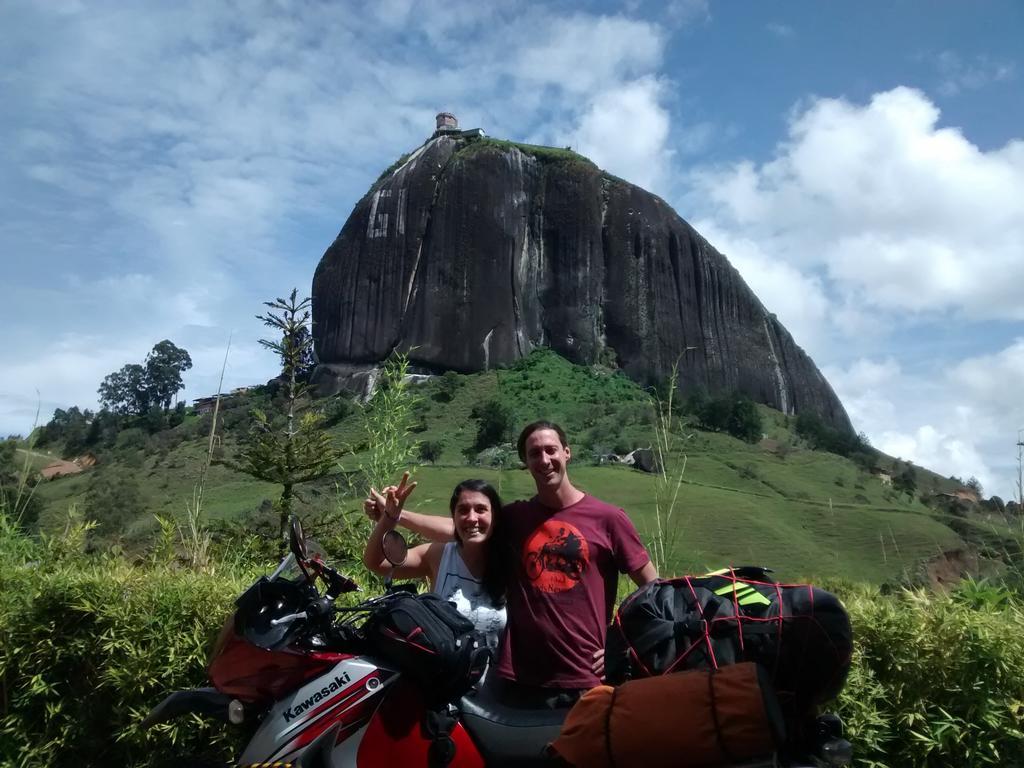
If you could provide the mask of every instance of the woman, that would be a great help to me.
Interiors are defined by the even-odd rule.
[[[382,494],[373,489],[364,505],[368,515],[377,521],[364,551],[363,563],[377,575],[391,575],[395,578],[428,578],[433,592],[451,601],[486,637],[489,648],[495,650],[506,623],[504,587],[501,581],[497,553],[493,552],[493,535],[501,510],[500,498],[492,486],[481,480],[465,480],[454,487],[449,506],[453,521],[456,540],[452,542],[421,544],[410,549],[402,566],[393,566],[385,559],[382,544],[384,534],[398,525],[404,503],[417,484],[409,484],[406,472],[399,485],[386,488]]]

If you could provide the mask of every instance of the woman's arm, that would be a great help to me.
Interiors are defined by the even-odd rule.
[[[443,544],[421,544],[409,549],[404,563],[399,566],[392,566],[384,557],[381,545],[383,533],[378,524],[364,552],[363,562],[368,569],[380,576],[389,576],[398,579],[426,578],[433,584],[436,580],[436,574]]]

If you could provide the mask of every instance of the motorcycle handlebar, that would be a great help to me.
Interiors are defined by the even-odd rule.
[[[307,612],[303,611],[298,613],[290,614],[274,619],[270,619],[270,626],[278,626],[285,623],[289,623],[298,619],[304,619],[308,618]]]

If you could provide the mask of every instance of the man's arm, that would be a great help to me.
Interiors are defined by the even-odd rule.
[[[432,542],[446,542],[455,540],[454,524],[451,518],[446,516],[434,515],[413,512],[408,510],[403,510],[399,519],[398,524]]]
[[[641,587],[658,578],[658,574],[657,570],[652,562],[648,561],[643,567],[634,571],[630,572],[629,576],[637,585]]]

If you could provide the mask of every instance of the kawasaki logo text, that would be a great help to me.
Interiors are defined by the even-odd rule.
[[[351,682],[350,676],[348,672],[343,672],[340,676],[336,676],[329,686],[325,686],[304,700],[283,711],[283,717],[287,723],[307,711],[315,705],[331,695]]]

